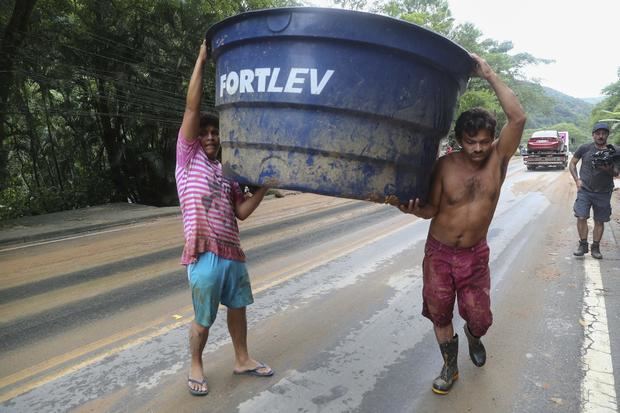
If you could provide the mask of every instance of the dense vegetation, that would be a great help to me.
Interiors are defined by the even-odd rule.
[[[524,134],[523,143],[535,130],[550,129],[568,131],[574,146],[585,142],[591,140],[590,125],[591,127],[590,118],[594,105],[585,101],[564,94],[551,88],[543,87],[544,93],[553,101],[543,112],[532,112],[528,113],[528,120]]]
[[[606,98],[595,106],[592,112],[591,121],[600,120],[609,122],[612,126],[612,139],[616,144],[620,144],[620,68],[618,68],[617,74],[619,80],[607,86],[603,91]]]
[[[553,99],[553,104],[550,105],[548,113],[533,113],[527,118],[530,122],[529,126],[533,128],[541,128],[551,124],[566,122],[574,123],[580,126],[587,127],[589,123],[589,118],[594,105],[580,99],[574,98],[550,88],[543,87],[545,94]]]
[[[155,205],[173,205],[177,202],[174,181],[174,146],[184,107],[185,92],[198,47],[208,26],[224,18],[247,10],[296,4],[289,0],[184,0],[1,0],[0,5],[0,28],[2,35],[0,46],[0,219],[119,201],[127,201]],[[555,94],[524,78],[524,66],[546,62],[526,53],[511,54],[512,44],[488,39],[472,24],[455,25],[446,0],[393,0],[376,5],[374,11],[426,26],[450,38],[468,50],[484,56],[519,95],[530,117],[530,128],[547,128],[563,122],[562,129],[573,128],[585,138],[589,137],[588,126],[594,118],[620,119],[620,81],[606,89],[607,98],[592,109],[568,97]],[[486,84],[478,79],[472,79],[466,92],[459,101],[458,112],[480,104],[500,114],[500,125],[504,122],[498,103]],[[211,66],[207,71],[204,101],[206,108],[214,103],[213,70]],[[369,9],[364,0],[342,1],[344,7]]]

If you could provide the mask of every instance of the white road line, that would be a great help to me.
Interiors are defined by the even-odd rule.
[[[110,229],[105,229],[99,230],[95,229],[76,235],[61,236],[49,240],[39,241],[35,241],[18,245],[17,246],[0,249],[0,252],[7,252],[21,249],[34,247],[48,244],[83,238],[108,233],[122,231],[127,229],[131,229],[142,226],[147,225],[144,223],[137,223],[135,224],[131,224],[123,225],[119,227]]]
[[[617,405],[609,336],[603,286],[599,260],[586,258],[584,262],[585,275],[584,298],[582,313],[585,334],[582,352],[582,362],[585,375],[581,384],[582,404],[581,412],[586,413],[597,412],[617,412]]]

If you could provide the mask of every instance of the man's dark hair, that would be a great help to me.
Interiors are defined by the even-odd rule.
[[[460,144],[464,135],[471,136],[475,136],[480,130],[484,129],[488,131],[492,137],[495,137],[496,121],[495,117],[490,112],[485,109],[477,107],[477,108],[470,109],[462,113],[456,121],[455,130],[455,137]]]
[[[200,116],[200,128],[203,128],[208,126],[212,126],[219,129],[219,118],[216,114],[208,112],[202,112]]]

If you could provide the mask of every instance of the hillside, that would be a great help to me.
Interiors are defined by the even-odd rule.
[[[605,99],[605,97],[603,96],[598,96],[600,97],[581,98],[581,100],[582,100],[593,105],[595,105],[599,103]]]
[[[548,87],[543,87],[544,93],[555,102],[553,106],[548,109],[547,113],[542,113],[532,112],[528,113],[528,123],[527,127],[533,129],[538,129],[561,123],[571,123],[582,127],[586,127],[593,107],[594,105],[581,99],[575,98]]]

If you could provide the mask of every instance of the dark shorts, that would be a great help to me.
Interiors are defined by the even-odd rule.
[[[210,327],[216,319],[218,308],[220,303],[230,308],[241,308],[253,303],[253,299],[250,281],[245,263],[222,258],[210,252],[205,252],[199,256],[198,261],[188,265],[188,277],[192,294],[192,299],[196,322],[205,327]]]
[[[490,271],[488,266],[489,256],[489,247],[484,239],[474,246],[467,248],[456,248],[447,246],[434,239],[429,234],[425,248],[425,256],[423,264],[423,315],[432,321],[435,326],[443,327],[452,322],[455,299],[458,297],[459,314],[467,323],[472,334],[479,337],[484,335],[492,323],[492,314],[490,308]]]
[[[590,208],[593,212],[593,219],[598,222],[609,222],[612,213],[611,204],[611,192],[592,192],[581,189],[577,192],[577,196],[573,208],[575,217],[586,219],[590,217]]]

